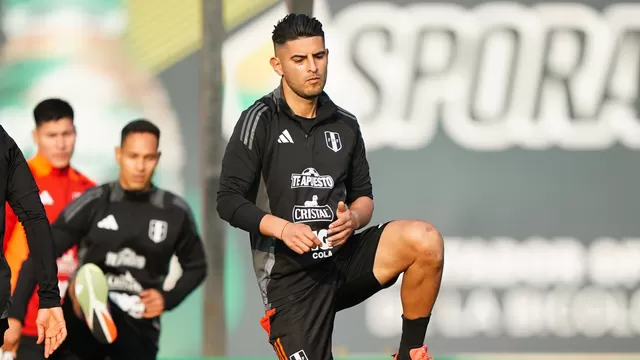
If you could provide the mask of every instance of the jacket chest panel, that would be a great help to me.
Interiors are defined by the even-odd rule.
[[[346,125],[339,123],[334,123],[316,126],[308,133],[298,124],[293,121],[280,121],[276,129],[278,133],[270,161],[271,175],[278,177],[279,182],[285,183],[286,179],[291,177],[291,187],[295,189],[298,176],[306,171],[317,172],[317,175],[331,176],[334,183],[338,183],[344,181],[354,143],[354,139],[351,131]]]
[[[97,211],[94,215],[91,229],[87,237],[86,241],[93,245],[92,251],[97,254],[104,253],[118,253],[124,249],[130,249],[137,255],[148,257],[170,258],[179,235],[181,218],[172,211],[157,208],[149,204],[110,203],[109,205]]]
[[[40,191],[39,194],[41,201],[45,208],[50,221],[53,221],[64,208],[68,204],[73,200],[81,195],[88,188],[82,184],[68,180],[60,179],[53,180],[47,179],[40,179],[36,178],[36,182]]]

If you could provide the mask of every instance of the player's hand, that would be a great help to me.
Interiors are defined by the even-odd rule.
[[[316,235],[314,234],[309,226],[304,224],[287,223],[284,228],[282,234],[282,241],[292,250],[299,254],[303,254],[310,251],[314,247],[323,245]]]
[[[14,358],[17,357],[17,350],[19,345],[21,334],[22,329],[22,325],[20,321],[14,318],[8,318],[9,328],[5,331],[4,336],[4,343],[2,347],[2,351],[6,353],[8,352],[12,353]]]
[[[154,318],[160,316],[164,311],[164,296],[158,290],[154,289],[146,289],[139,294],[141,301],[145,306],[145,310],[143,314],[143,318]]]
[[[336,212],[337,220],[330,224],[328,232],[329,236],[328,241],[329,245],[335,247],[343,244],[359,226],[359,222],[357,217],[354,213],[350,211],[344,202],[340,201]]]
[[[45,346],[44,355],[46,359],[60,346],[67,336],[67,331],[63,313],[61,307],[53,307],[55,308],[43,309],[39,309],[36,321],[36,323],[38,334],[37,344],[41,344],[44,341]]]

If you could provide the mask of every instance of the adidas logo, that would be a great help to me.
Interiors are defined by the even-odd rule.
[[[43,205],[53,205],[54,203],[54,201],[52,197],[48,191],[46,190],[45,190],[40,193],[40,199]]]
[[[289,132],[285,129],[280,135],[277,142],[280,143],[291,143],[293,144],[294,142]]]
[[[109,215],[97,223],[97,227],[103,229],[116,231],[120,228],[119,227],[114,216],[113,215]]]

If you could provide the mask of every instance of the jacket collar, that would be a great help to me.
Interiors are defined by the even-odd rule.
[[[37,177],[53,176],[64,176],[68,175],[71,170],[69,166],[62,168],[56,168],[43,156],[39,153],[35,153],[37,154],[28,162],[30,167],[33,172]]]
[[[110,200],[114,202],[125,200],[134,201],[141,201],[145,202],[148,201],[154,203],[162,203],[163,191],[159,190],[153,183],[149,189],[136,191],[128,190],[124,189],[118,180],[111,182],[111,191]]]
[[[338,108],[324,91],[318,96],[316,116],[316,123],[329,119],[337,112]],[[284,113],[294,120],[299,121],[287,103],[283,93],[282,82],[272,93],[272,97],[276,104],[278,111]]]

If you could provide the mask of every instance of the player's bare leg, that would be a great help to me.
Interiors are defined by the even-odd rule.
[[[441,282],[444,262],[444,246],[442,237],[436,228],[428,222],[413,220],[391,222],[385,227],[378,246],[374,263],[374,274],[381,284],[386,284],[400,274],[404,273],[401,288],[401,298],[403,309],[403,331],[397,360],[411,360],[409,354],[411,349],[420,348],[423,343],[431,312],[438,294]]]

